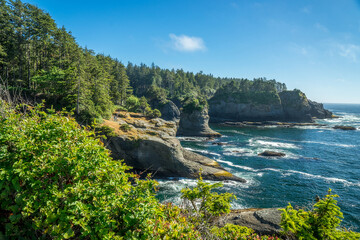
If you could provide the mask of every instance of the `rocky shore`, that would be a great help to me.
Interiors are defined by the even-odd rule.
[[[174,177],[197,178],[199,175],[199,170],[202,169],[202,175],[204,179],[213,180],[232,180],[240,182],[245,182],[245,180],[235,176],[228,172],[215,161],[204,156],[194,153],[183,148],[176,136],[176,123],[158,118],[154,119],[148,119],[139,114],[119,112],[116,121],[106,120],[103,125],[113,130],[113,134],[104,139],[104,144],[109,148],[114,159],[124,160],[127,165],[133,167],[133,171],[146,174],[151,172],[156,177]]]

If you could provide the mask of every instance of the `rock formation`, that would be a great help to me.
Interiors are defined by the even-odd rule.
[[[349,130],[356,130],[356,128],[352,126],[344,126],[338,125],[333,127],[334,129]]]
[[[199,110],[194,110],[190,112],[184,111],[181,112],[180,119],[179,127],[177,133],[178,136],[188,136],[211,137],[219,137],[222,135],[221,134],[214,131],[210,128],[208,124],[209,120],[208,110],[205,106],[203,109]]]
[[[158,118],[149,120],[143,117],[139,114],[133,114],[121,113],[117,122],[105,120],[104,125],[113,129],[116,135],[103,141],[110,150],[114,159],[123,159],[126,164],[134,168],[134,171],[139,172],[153,173],[157,177],[176,177],[197,178],[199,175],[199,170],[202,169],[202,175],[204,179],[215,180],[231,180],[243,182],[246,181],[231,174],[221,167],[216,161],[182,148],[179,140],[175,137],[176,133],[176,123]]]
[[[172,101],[168,100],[167,99],[166,103],[162,103],[158,101],[153,101],[151,104],[152,108],[155,109],[155,108],[159,110],[161,113],[161,118],[167,121],[171,121],[178,122],[180,118],[180,112],[178,108]]]
[[[236,225],[245,226],[253,229],[257,233],[263,235],[279,235],[281,230],[280,224],[281,220],[281,212],[277,208],[259,209],[254,208],[252,209],[248,209],[234,210],[228,215],[226,219],[219,220],[216,224],[222,226],[223,226],[227,223],[231,223]]]
[[[257,155],[260,155],[258,156],[271,157],[284,157],[286,154],[279,152],[269,151],[265,151],[263,152]]]
[[[277,121],[300,122],[313,122],[313,118],[317,118],[321,119],[326,118],[330,118],[333,116],[331,112],[324,109],[322,104],[311,101],[299,90],[295,90],[291,91],[284,91],[277,93],[259,93],[247,94],[246,97],[241,97],[242,92],[227,94],[222,93],[218,95],[216,93],[213,98],[209,100],[209,113],[211,122],[220,122],[231,121],[235,122],[246,121]]]

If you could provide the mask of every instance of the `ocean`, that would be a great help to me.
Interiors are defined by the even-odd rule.
[[[316,196],[324,197],[330,187],[333,193],[339,195],[338,204],[344,214],[342,225],[356,231],[360,231],[360,130],[352,131],[336,130],[331,127],[338,125],[346,125],[360,128],[360,104],[324,104],[325,107],[341,118],[320,120],[316,122],[327,125],[319,127],[314,126],[287,128],[272,127],[246,128],[227,127],[216,125],[210,125],[215,130],[224,135],[214,141],[207,141],[203,138],[196,138],[190,141],[185,138],[180,138],[183,147],[218,161],[222,166],[235,175],[248,180],[245,184],[229,181],[224,182],[224,187],[218,191],[235,193],[237,199],[232,202],[232,209],[285,207],[290,203],[295,206],[309,209],[315,202]],[[159,180],[160,188],[158,196],[162,201],[180,203],[180,190],[186,186],[196,186],[196,180],[182,179],[175,180]],[[287,155],[282,158],[265,158],[257,155],[266,150],[281,152]],[[226,145],[216,145],[212,142],[219,142],[226,143]]]

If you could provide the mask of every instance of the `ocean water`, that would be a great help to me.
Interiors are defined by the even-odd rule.
[[[235,194],[237,198],[232,204],[232,208],[236,209],[253,207],[260,208],[285,207],[289,202],[294,206],[309,208],[314,204],[316,195],[323,197],[329,188],[339,195],[338,204],[344,214],[343,225],[360,232],[360,130],[352,131],[335,130],[331,127],[338,125],[347,125],[360,128],[360,104],[325,104],[325,107],[341,117],[337,119],[319,120],[318,123],[327,124],[323,127],[307,127],[285,128],[270,127],[254,128],[244,128],[224,127],[217,125],[210,125],[213,129],[224,135],[214,141],[228,144],[222,146],[211,144],[215,142],[199,138],[192,141],[187,141],[183,138],[181,142],[184,147],[203,155],[216,160],[231,173],[247,180],[245,184],[229,181],[224,182],[224,186],[219,192],[230,192]],[[159,180],[160,184],[159,199],[180,204],[180,189],[189,186],[195,186],[196,180],[180,179],[178,180]],[[265,150],[269,150],[286,153],[286,157],[280,158],[264,158],[257,155]]]

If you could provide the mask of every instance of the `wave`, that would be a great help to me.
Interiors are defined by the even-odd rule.
[[[329,142],[313,141],[294,140],[292,140],[286,139],[286,141],[290,142],[299,143],[300,143],[319,144],[329,146],[335,146],[347,148],[352,148],[357,146],[355,145],[349,144],[345,144]],[[261,139],[269,140],[273,140],[280,141],[284,139],[276,138],[267,137],[262,137]]]
[[[299,149],[299,147],[294,144],[290,143],[278,142],[267,141],[261,140],[250,139],[249,141],[249,145],[253,147],[262,146],[277,148],[279,148],[284,149],[282,148],[289,149]]]
[[[319,175],[312,174],[304,172],[293,170],[288,170],[272,168],[255,169],[247,166],[237,165],[232,162],[228,161],[220,160],[218,159],[217,161],[225,164],[229,166],[247,171],[255,173],[257,173],[258,176],[262,176],[265,172],[269,171],[276,172],[280,173],[285,176],[289,176],[293,174],[296,174],[304,176],[308,178],[317,179],[322,179],[326,181],[327,182],[335,182],[342,183],[346,186],[359,186],[360,188],[360,182],[355,183],[344,179],[332,177],[327,177]]]

